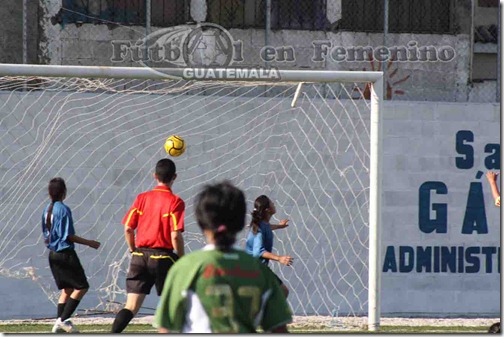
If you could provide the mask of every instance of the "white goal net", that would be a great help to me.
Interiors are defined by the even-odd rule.
[[[275,201],[277,209],[273,222],[285,218],[290,220],[288,228],[275,231],[274,252],[294,256],[292,268],[270,262],[272,268],[290,289],[289,303],[296,315],[360,316],[368,314],[369,240],[371,112],[370,85],[365,83],[304,83],[295,106],[291,106],[298,82],[251,83],[246,82],[117,79],[0,76],[0,208],[0,277],[27,278],[36,283],[53,303],[57,302],[58,291],[51,276],[41,230],[41,212],[48,202],[47,185],[51,178],[59,176],[66,180],[68,192],[65,202],[72,210],[77,235],[102,242],[99,251],[77,245],[76,249],[88,277],[91,288],[82,307],[87,313],[115,311],[125,302],[125,277],[129,260],[121,223],[122,218],[137,194],[154,186],[152,175],[155,163],[165,155],[163,144],[168,135],[177,134],[185,139],[188,150],[180,157],[174,158],[179,175],[172,189],[186,201],[186,251],[194,251],[204,246],[204,240],[195,221],[193,203],[195,196],[205,184],[228,179],[246,192],[249,213],[256,197],[264,193]],[[240,234],[239,246],[243,246],[247,229]],[[39,316],[35,309],[25,316]],[[45,307],[44,313],[56,311]]]

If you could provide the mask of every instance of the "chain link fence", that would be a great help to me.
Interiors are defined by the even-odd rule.
[[[396,100],[494,102],[498,101],[499,37],[498,0],[222,0],[45,0],[38,2],[38,10],[34,10],[33,2],[29,2],[28,35],[31,39],[29,61],[36,63],[114,66],[138,66],[147,57],[140,52],[118,62],[114,55],[113,41],[129,41],[137,45],[149,34],[164,28],[192,25],[196,23],[212,23],[224,27],[236,44],[224,52],[235,52],[233,67],[272,66],[285,69],[350,70],[384,70],[387,83],[386,99]],[[216,49],[223,47],[217,43],[206,43],[206,47]],[[182,59],[181,51],[173,49],[170,53]],[[268,58],[264,49],[267,44],[270,48]]]

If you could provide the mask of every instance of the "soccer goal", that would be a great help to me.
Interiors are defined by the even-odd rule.
[[[290,288],[289,302],[295,315],[368,316],[369,330],[378,330],[380,319],[380,231],[382,120],[382,72],[294,71],[278,70],[278,78],[244,77],[230,81],[229,70],[216,71],[213,79],[187,80],[183,69],[165,69],[161,71],[145,68],[8,65],[0,65],[0,198],[2,210],[0,219],[0,277],[31,280],[50,302],[56,303],[58,293],[50,273],[40,225],[43,207],[48,203],[47,184],[52,177],[61,176],[67,181],[68,193],[65,201],[72,210],[77,234],[103,242],[99,252],[80,246],[76,248],[88,276],[91,288],[82,305],[87,313],[110,312],[118,309],[125,301],[125,277],[129,258],[120,221],[136,195],[155,186],[152,176],[154,164],[165,155],[162,144],[171,133],[183,136],[188,150],[180,157],[175,158],[178,174],[173,190],[186,201],[186,250],[200,249],[205,244],[193,214],[194,197],[206,183],[228,179],[245,191],[249,209],[258,195],[265,194],[275,201],[277,213],[272,221],[289,218],[290,227],[275,232],[274,252],[295,257],[292,268],[273,263],[272,268]],[[33,311],[24,314],[33,317],[55,310],[34,305]],[[240,235],[241,246],[247,229]]]

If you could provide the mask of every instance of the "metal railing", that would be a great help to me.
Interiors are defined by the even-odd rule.
[[[146,7],[147,2],[144,0],[62,0],[62,6],[60,11],[53,19],[53,23],[58,23],[62,24],[73,23],[79,24],[88,23],[98,24],[107,23],[114,23],[123,25],[142,26],[146,24]],[[189,19],[189,0],[151,0],[152,7],[157,10],[152,11],[150,19],[153,26],[164,27],[168,27],[186,23]]]
[[[326,17],[327,0],[271,0],[270,23],[273,30],[285,29],[308,30],[324,30],[329,26]],[[264,28],[266,24],[266,0],[207,0],[207,4],[208,12],[207,21],[218,24],[226,28]]]
[[[417,33],[440,34],[456,34],[456,30],[454,6],[454,0],[425,0],[417,1],[389,0],[388,11],[389,18],[388,27],[389,33]],[[384,32],[384,0],[342,0],[342,19],[339,29],[349,31],[374,32]]]

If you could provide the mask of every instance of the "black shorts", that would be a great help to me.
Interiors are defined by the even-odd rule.
[[[155,285],[158,296],[160,296],[164,285],[167,274],[172,265],[178,260],[178,256],[171,250],[143,248],[138,248],[132,254],[130,265],[126,279],[126,289],[127,293],[144,294],[150,294],[150,291],[153,285]]]
[[[59,252],[50,251],[49,256],[49,262],[50,268],[57,285],[58,289],[63,289],[67,288],[76,289],[85,289],[89,288],[86,275],[78,257],[74,249],[67,249]]]

